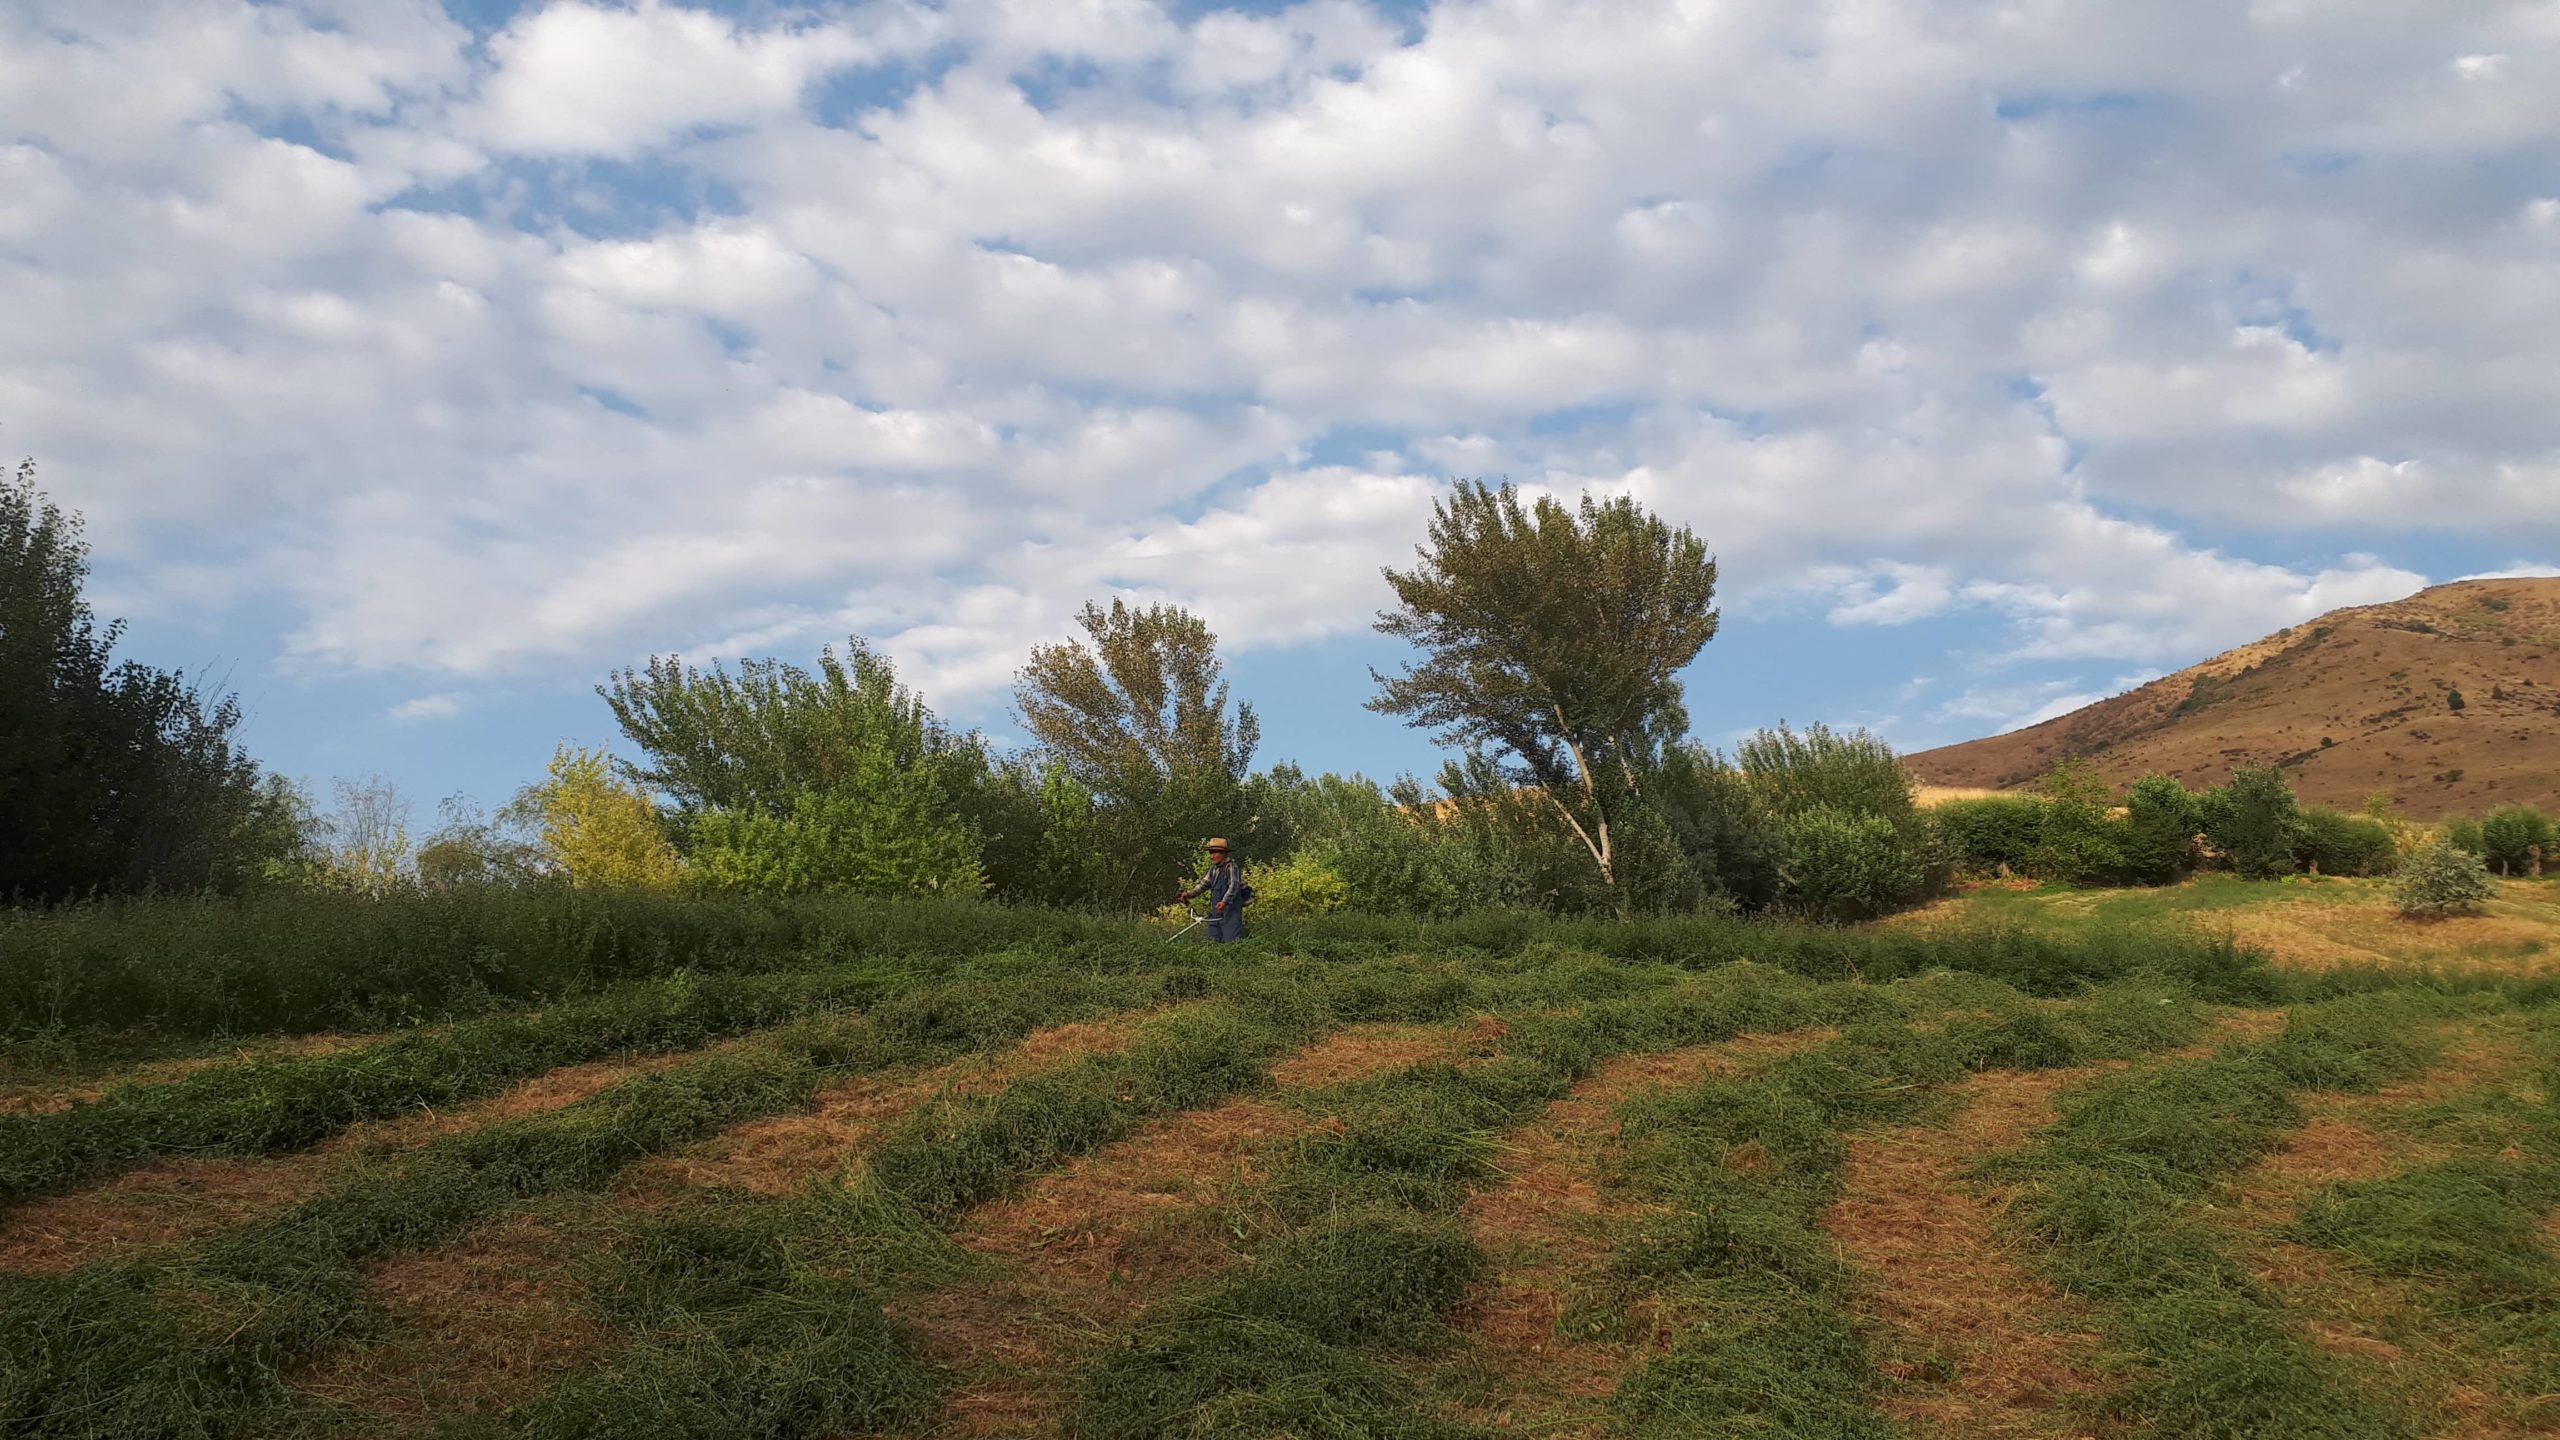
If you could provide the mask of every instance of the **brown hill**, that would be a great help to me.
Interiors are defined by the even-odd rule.
[[[2353,809],[2375,792],[2388,793],[2418,819],[2480,813],[2511,801],[2560,807],[2560,578],[2448,583],[2398,602],[2336,611],[2073,713],[2007,734],[1915,754],[1906,763],[1915,780],[1928,785],[2006,789],[2029,785],[2059,760],[2084,757],[2119,787],[2147,773],[2167,773],[2195,788],[2220,783],[2236,768],[2279,764],[2305,802]]]

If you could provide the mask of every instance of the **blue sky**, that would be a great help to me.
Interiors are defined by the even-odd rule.
[[[675,4],[668,0],[22,0],[0,20],[0,440],[91,519],[100,606],[130,617],[132,654],[226,679],[247,701],[256,753],[310,783],[381,773],[425,807],[449,792],[500,801],[565,741],[611,740],[595,680],[649,654],[810,656],[851,632],[870,636],[948,716],[1008,737],[1007,677],[1087,599],[1172,600],[1208,615],[1265,722],[1265,759],[1383,774],[1433,765],[1427,741],[1359,708],[1393,651],[1365,630],[1449,476],[1632,495],[1704,536],[1723,561],[1724,629],[1690,677],[1697,731],[1717,745],[1777,718],[1869,725],[1910,749],[2020,725],[2318,613],[2469,575],[2560,561],[2560,39],[2547,3],[1866,3],[1862,0],[1209,4],[1133,0]]]

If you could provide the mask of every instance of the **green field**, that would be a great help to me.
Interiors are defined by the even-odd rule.
[[[1918,918],[1854,931],[1700,919],[1581,924],[1492,913],[1441,926],[1329,917],[1214,950],[1135,922],[984,906],[711,903],[549,893],[126,903],[0,921],[0,1435],[95,1436],[1959,1437],[2507,1435],[2560,1424],[2560,1274],[2544,1224],[2560,1194],[2560,1135],[2545,1098],[2560,1031],[2536,936],[2461,936],[2295,961],[2234,942],[2264,925],[2332,926],[2381,902],[2363,887],[2201,884],[2156,893],[1975,893]],[[2513,885],[2490,919],[2529,929],[2547,892]]]

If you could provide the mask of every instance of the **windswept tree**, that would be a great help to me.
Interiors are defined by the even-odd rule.
[[[1063,776],[1094,798],[1093,836],[1104,897],[1123,903],[1161,902],[1174,872],[1196,861],[1199,842],[1210,832],[1238,832],[1249,862],[1253,817],[1244,813],[1247,777],[1260,734],[1251,705],[1232,702],[1213,634],[1202,620],[1175,606],[1157,605],[1135,610],[1116,598],[1108,610],[1088,603],[1078,618],[1085,637],[1037,647],[1016,680],[1016,702],[1026,729]]]
[[[1669,525],[1630,499],[1600,501],[1586,495],[1575,508],[1545,496],[1526,504],[1513,486],[1461,481],[1436,510],[1414,569],[1384,571],[1399,604],[1380,615],[1375,628],[1418,645],[1425,655],[1396,677],[1372,673],[1381,690],[1368,707],[1432,730],[1441,742],[1490,753],[1513,783],[1532,790],[1575,838],[1618,908],[1628,908],[1621,882],[1626,831],[1649,827],[1652,774],[1665,736],[1678,733],[1682,694],[1678,674],[1716,633],[1715,562],[1693,532]]]
[[[242,713],[232,697],[208,694],[180,675],[111,657],[123,624],[98,622],[82,594],[89,561],[79,516],[62,511],[38,490],[31,461],[0,481],[0,895],[46,900],[128,890],[236,889],[259,883],[301,846],[298,799],[289,785],[261,773],[235,740]]]

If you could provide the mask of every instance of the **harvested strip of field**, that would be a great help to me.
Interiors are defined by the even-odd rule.
[[[0,1428],[41,1418],[65,1437],[237,1433],[287,1398],[278,1371],[309,1362],[343,1339],[367,1306],[360,1270],[378,1257],[439,1246],[483,1219],[544,1195],[598,1186],[633,1160],[806,1098],[830,1070],[883,1063],[891,1048],[871,1023],[840,1019],[795,1025],[744,1047],[623,1082],[578,1105],[445,1138],[277,1217],[132,1266],[94,1266],[69,1276],[26,1276],[0,1291],[0,1370],[14,1380],[0,1395]]]
[[[73,1084],[56,1081],[34,1081],[21,1086],[0,1087],[0,1115],[55,1112],[101,1099],[122,1085],[167,1085],[207,1069],[228,1065],[339,1053],[379,1042],[380,1036],[319,1033],[306,1035],[261,1038],[207,1054],[151,1061],[119,1070],[113,1077]]]
[[[987,1093],[1047,1063],[1124,1051],[1145,1026],[1188,1006],[1045,1027],[999,1055],[965,1057],[913,1072],[860,1075],[824,1088],[808,1111],[747,1121],[675,1153],[645,1159],[619,1176],[610,1193],[578,1208],[575,1226],[548,1225],[520,1215],[493,1221],[432,1252],[395,1256],[371,1268],[367,1284],[395,1323],[385,1341],[341,1353],[293,1383],[344,1413],[392,1417],[428,1412],[486,1413],[527,1397],[543,1384],[608,1355],[614,1347],[607,1333],[577,1303],[582,1276],[602,1269],[602,1253],[628,1231],[624,1211],[674,1211],[724,1188],[762,1196],[786,1196],[847,1164],[899,1120],[934,1100]],[[526,1336],[563,1335],[558,1350],[528,1354]]]
[[[2126,1378],[2104,1401],[2107,1413],[2166,1434],[2220,1436],[2318,1434],[2344,1440],[2404,1434],[2410,1421],[2394,1402],[2311,1341],[2296,1320],[2254,1291],[2221,1229],[2206,1218],[2220,1181],[2270,1152],[2301,1119],[2296,1092],[2372,1089],[2424,1069],[2423,1033],[2456,1005],[2436,995],[2369,994],[2297,1010],[2277,1037],[2086,1084],[2060,1098],[2061,1121],[2038,1144],[1992,1168],[2022,1186],[2013,1214],[2044,1251],[2046,1273],[2061,1289],[2096,1305],[2105,1365]]]
[[[583,1101],[623,1081],[697,1058],[700,1053],[625,1062],[596,1062],[555,1070],[490,1099],[440,1112],[430,1111],[354,1126],[312,1150],[271,1160],[205,1159],[157,1165],[125,1173],[97,1188],[34,1201],[0,1215],[0,1272],[62,1273],[86,1264],[119,1260],[266,1218],[326,1192],[366,1162],[389,1157],[492,1124],[553,1111]]]
[[[1838,1251],[1866,1279],[1854,1311],[1866,1327],[1886,1338],[1882,1368],[1890,1383],[1877,1408],[1916,1436],[1961,1440],[1976,1436],[2065,1440],[2085,1433],[2064,1402],[2095,1390],[2093,1363],[2097,1339],[2086,1311],[2026,1268],[2013,1242],[1999,1233],[1996,1199],[1981,1197],[1963,1178],[1984,1156],[2014,1150],[2029,1131],[2052,1121],[2054,1092],[2089,1075],[2093,1067],[2037,1072],[1992,1072],[1974,1076],[1954,1088],[1962,1108],[1945,1125],[1909,1127],[1851,1140],[1839,1195],[1822,1219]]]
[[[532,1075],[604,1057],[678,1052],[904,988],[865,968],[785,974],[674,979],[636,984],[535,1012],[509,1013],[427,1031],[409,1032],[337,1052],[254,1059],[199,1068],[165,1084],[118,1084],[97,1100],[58,1111],[0,1115],[0,1206],[64,1192],[159,1159],[278,1154],[307,1148],[355,1124],[482,1099]]]
[[[1460,1209],[1494,1266],[1492,1281],[1460,1320],[1469,1348],[1444,1369],[1473,1375],[1457,1384],[1474,1419],[1555,1436],[1597,1434],[1607,1398],[1643,1343],[1627,1334],[1607,1338],[1569,1333],[1563,1322],[1571,1296],[1598,1275],[1610,1255],[1610,1228],[1659,1207],[1604,1182],[1604,1157],[1617,1135],[1614,1109],[1638,1094],[1675,1089],[1834,1038],[1836,1032],[1817,1029],[1756,1035],[1666,1053],[1625,1056],[1603,1063],[1531,1123],[1504,1137],[1501,1183],[1472,1195]]]
[[[808,1111],[758,1118],[675,1153],[646,1160],[627,1174],[616,1190],[636,1204],[662,1204],[677,1201],[682,1190],[731,1186],[766,1195],[788,1194],[847,1165],[878,1139],[887,1126],[933,1102],[987,1095],[1043,1066],[1064,1060],[1124,1053],[1145,1027],[1197,1007],[1196,1002],[1044,1027],[998,1054],[965,1056],[910,1075],[861,1075],[821,1090]]]
[[[541,1218],[517,1214],[481,1227],[453,1246],[396,1257],[370,1270],[367,1285],[398,1340],[340,1351],[291,1379],[297,1389],[343,1416],[367,1416],[417,1427],[460,1415],[491,1412],[535,1393],[543,1384],[606,1357],[619,1341],[592,1313],[581,1262],[589,1257]]]
[[[2550,1313],[2560,1274],[2548,1233],[2553,1204],[2560,1203],[2560,1144],[2534,1073],[2553,1048],[2549,1033],[2498,1025],[2496,1016],[2453,1045],[2443,1065],[2378,1095],[2324,1105],[2321,1143],[2276,1156],[2247,1175],[2241,1209],[2276,1231],[2250,1247],[2253,1277],[2298,1311],[2324,1348],[2364,1359],[2439,1433],[2479,1437],[2548,1432],[2560,1418],[2560,1330]]]
[[[929,1354],[956,1372],[935,1436],[1055,1436],[1072,1408],[1072,1376],[1094,1348],[1116,1333],[1127,1315],[1174,1289],[1230,1267],[1241,1257],[1226,1209],[1266,1179],[1278,1155],[1322,1122],[1318,1117],[1270,1099],[1248,1098],[1175,1116],[1036,1180],[1020,1194],[973,1210],[955,1232],[960,1245],[999,1264],[993,1274],[899,1302],[890,1311],[920,1329]],[[1454,1053],[1480,1031],[1410,1025],[1350,1026],[1274,1064],[1270,1076],[1286,1092],[1352,1083]]]

